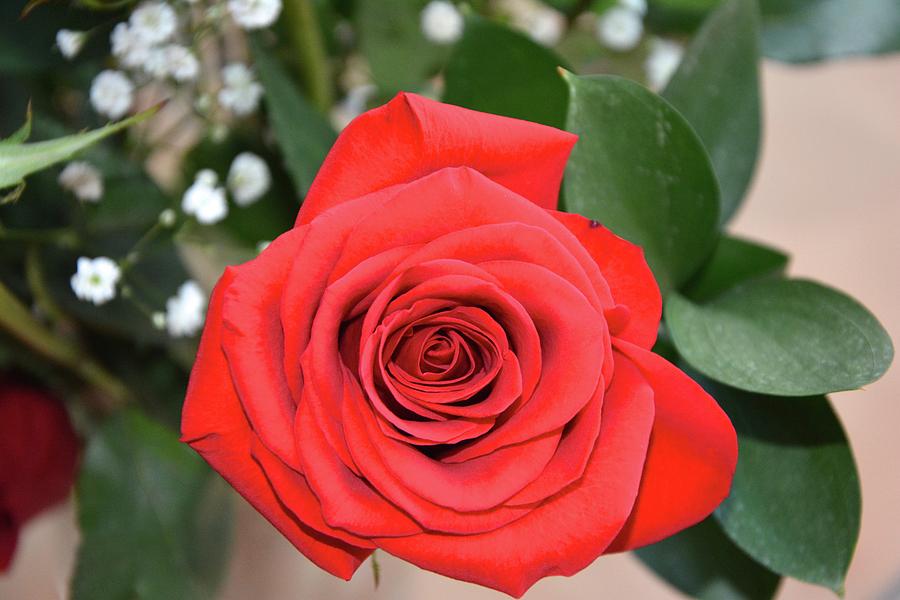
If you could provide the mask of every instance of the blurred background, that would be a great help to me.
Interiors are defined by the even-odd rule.
[[[762,156],[750,196],[733,224],[734,231],[792,253],[791,274],[822,280],[852,293],[878,316],[894,339],[900,339],[900,234],[900,57],[851,60],[801,68],[766,62],[762,71],[765,121]],[[226,600],[264,599],[331,600],[376,598],[396,600],[501,599],[502,594],[428,573],[380,553],[381,583],[376,590],[369,565],[363,565],[349,584],[316,569],[246,503],[236,498],[236,527],[229,567],[219,598]],[[897,459],[900,454],[900,369],[895,368],[868,389],[833,395],[834,404],[853,442],[863,489],[863,516],[860,541],[846,582],[846,599],[888,600],[900,597],[900,481]],[[71,501],[40,516],[25,528],[13,570],[0,579],[0,598],[7,600],[54,600],[65,597],[78,539]],[[629,555],[603,557],[575,577],[540,580],[526,595],[526,599],[676,598],[680,596]],[[830,591],[789,580],[783,583],[777,598],[809,600],[834,598]]]

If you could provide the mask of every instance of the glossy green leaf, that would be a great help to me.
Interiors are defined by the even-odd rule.
[[[880,54],[900,51],[900,4],[893,0],[759,0],[762,17],[761,40],[762,52],[767,57],[788,62],[808,62],[862,55]],[[722,0],[653,0],[647,22],[655,29],[664,30],[690,31],[701,22],[705,14],[720,4]]]
[[[820,396],[789,399],[746,393],[701,379],[702,383],[728,414],[738,434],[739,457],[730,495],[714,514],[728,536],[753,558],[777,573],[830,588],[839,593],[856,545],[860,524],[861,503],[859,480],[848,440],[827,398]]]
[[[719,241],[710,259],[681,291],[686,298],[699,302],[708,300],[747,280],[763,277],[782,275],[790,258],[780,251],[757,243],[730,236],[722,236]]]
[[[681,115],[664,100],[638,84],[622,78],[609,76],[579,77],[568,74],[569,98],[567,130],[580,135],[566,169],[565,192],[567,210],[599,221],[618,234],[642,247],[664,293],[686,280],[706,259],[716,243],[718,216],[718,188],[708,156],[696,134]]]
[[[102,139],[144,120],[156,112],[156,108],[151,108],[132,117],[95,130],[41,142],[14,144],[0,144],[0,189],[20,184],[27,175],[46,168],[52,165],[69,159],[80,151]]]
[[[876,54],[900,51],[900,3],[895,0],[760,0],[765,18],[762,39],[763,50],[766,56],[787,62],[806,62],[857,55]]]
[[[701,600],[768,600],[773,597],[780,581],[779,576],[753,560],[728,538],[714,518],[708,518],[700,523],[660,542],[634,551],[636,556],[661,578],[686,595]]]
[[[887,334],[875,317],[859,303],[840,292],[807,280],[759,279],[738,286],[706,304],[699,305],[674,294],[665,303],[666,322],[674,344],[687,362],[702,373],[716,380],[744,390],[783,396],[805,396],[858,388],[877,379],[885,372],[893,357],[893,347]]]
[[[265,89],[265,101],[273,134],[283,155],[286,169],[290,175],[300,196],[305,196],[318,170],[336,138],[336,134],[325,118],[307,101],[282,65],[269,51],[258,37],[251,37],[251,46],[260,81]]]
[[[476,110],[538,122],[560,128],[564,127],[567,103],[567,89],[556,69],[564,63],[552,51],[534,42],[526,36],[503,25],[472,14],[468,17],[464,35],[457,44],[445,70],[445,86],[444,101]]]
[[[759,27],[758,8],[755,0],[729,0],[711,15],[691,40],[682,63],[662,94],[692,125],[707,149],[721,189],[720,222],[724,223],[734,214],[746,194],[758,158],[761,123],[758,63],[759,59]]]
[[[142,600],[202,599],[212,597],[222,572],[229,534],[228,502],[221,482],[189,448],[179,442],[175,433],[148,419],[136,411],[128,410],[111,418],[92,436],[85,453],[77,486],[78,518],[82,536],[72,588],[73,600],[118,600],[123,598]]]
[[[422,33],[420,19],[421,10],[427,3],[423,0],[356,0],[356,20],[360,49],[370,68],[373,79],[382,92],[390,96],[400,91],[416,91],[421,88],[427,77],[435,73],[448,48],[430,43]]]

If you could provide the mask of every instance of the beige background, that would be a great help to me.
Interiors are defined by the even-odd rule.
[[[791,273],[815,278],[851,292],[878,315],[896,342],[900,340],[900,235],[900,56],[798,69],[768,63],[764,70],[766,124],[763,156],[751,196],[733,226],[736,232],[780,247],[794,254]],[[245,503],[237,501],[237,532],[230,570],[220,600],[464,599],[502,599],[504,594],[437,576],[381,555],[382,584],[374,591],[370,566],[364,564],[349,584],[314,568]],[[896,367],[867,390],[836,395],[834,401],[854,444],[863,487],[864,509],[860,542],[847,582],[847,599],[900,599],[900,367]],[[44,514],[25,529],[13,571],[0,579],[0,598],[7,600],[52,600],[63,598],[78,538],[71,503]],[[606,556],[573,578],[550,578],[537,583],[525,596],[526,600],[559,599],[680,598],[630,556]],[[789,580],[781,589],[779,599],[834,599],[829,592]]]

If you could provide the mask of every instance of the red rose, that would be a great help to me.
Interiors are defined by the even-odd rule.
[[[20,527],[39,512],[65,499],[74,481],[79,449],[79,443],[64,407],[57,401],[42,391],[16,383],[0,380],[0,573],[10,566],[16,546]]]
[[[279,237],[257,259],[226,271],[215,289],[183,412],[183,437],[306,556],[331,573],[347,579],[376,547],[433,571],[519,595],[542,576],[574,574],[602,554],[655,542],[705,518],[728,493],[737,455],[735,431],[713,399],[677,368],[649,351],[655,340],[661,309],[659,290],[638,248],[584,217],[556,212],[558,188],[575,135],[540,125],[462,109],[403,93],[387,105],[362,115],[343,132],[323,165],[292,230]]]

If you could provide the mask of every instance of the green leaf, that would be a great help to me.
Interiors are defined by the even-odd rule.
[[[674,294],[665,303],[666,320],[673,342],[686,361],[705,375],[739,389],[782,396],[805,396],[858,388],[877,379],[885,372],[893,357],[893,348],[888,335],[874,316],[856,301],[840,292],[807,280],[759,279],[736,287],[706,304],[699,305]]]
[[[662,95],[691,123],[709,153],[721,191],[720,223],[727,222],[740,205],[751,180],[758,157],[761,123],[758,63],[759,59],[759,16],[755,0],[729,0],[712,14],[692,39],[681,64]]]
[[[325,118],[309,104],[277,59],[268,51],[258,37],[251,35],[250,42],[260,80],[265,89],[265,99],[272,131],[284,156],[285,166],[299,194],[305,196],[318,170],[336,138],[336,134]]]
[[[895,0],[761,0],[765,22],[762,38],[762,44],[765,55],[775,59],[790,62],[805,62],[859,55],[876,54],[900,51],[900,4]]]
[[[762,19],[761,43],[763,54],[767,57],[788,62],[808,62],[862,55],[879,54],[900,51],[900,5],[894,0],[760,0]],[[689,31],[700,22],[705,14],[720,4],[722,0],[653,0],[647,22],[655,29]]]
[[[701,302],[711,299],[734,286],[749,279],[783,275],[789,259],[787,255],[775,249],[757,243],[726,235],[721,237],[710,259],[682,290],[682,294],[690,300]]]
[[[710,517],[698,524],[662,541],[635,551],[636,556],[661,578],[688,596],[702,600],[768,600],[773,597],[780,581],[780,577],[748,556],[727,537],[714,519]]]
[[[861,504],[859,480],[848,440],[827,398],[822,396],[788,399],[747,393],[699,379],[730,417],[738,433],[739,457],[730,495],[716,511],[715,516],[728,536],[753,558],[777,573],[831,588],[839,594],[859,535]]]
[[[562,128],[566,122],[567,90],[556,69],[565,63],[550,50],[534,42],[527,37],[503,25],[472,14],[467,17],[464,35],[457,44],[446,68],[444,101],[476,110],[518,118]]]
[[[634,82],[613,76],[582,77],[566,74],[570,92],[567,129],[580,136],[568,163],[564,185],[567,210],[601,221],[614,232],[642,247],[664,293],[685,281],[705,260],[716,243],[719,203],[717,184],[708,156],[697,136],[682,116],[663,99]]]
[[[127,410],[109,419],[92,437],[88,445],[77,485],[78,519],[82,534],[73,584],[73,600],[117,600],[125,598],[143,600],[199,599],[212,597],[222,572],[229,534],[228,502],[221,482],[187,446],[181,444],[174,433],[133,410]]]
[[[128,118],[95,130],[36,143],[4,144],[0,145],[0,189],[20,185],[27,175],[46,168],[56,163],[67,160],[77,153],[98,141],[134,124],[141,122],[156,112],[155,107]]]
[[[356,30],[359,34],[360,49],[370,68],[373,79],[383,93],[392,95],[401,90],[416,91],[422,87],[426,78],[436,72],[442,58],[448,49],[431,43],[421,34],[420,13],[426,2],[418,0],[356,0]]]

